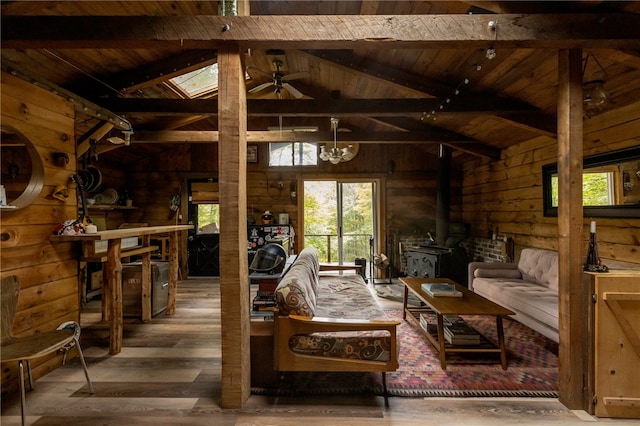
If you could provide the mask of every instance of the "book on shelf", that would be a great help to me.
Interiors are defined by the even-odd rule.
[[[271,292],[266,292],[266,293],[258,291],[257,296],[252,300],[253,310],[255,311],[265,309],[273,309],[276,305],[276,301],[275,294]]]
[[[423,329],[431,333],[432,332],[437,332],[437,319],[435,315],[433,314],[425,314],[421,313],[420,316],[420,324]]]
[[[253,321],[259,320],[270,321],[274,320],[275,315],[274,311],[260,310],[253,310],[250,314],[250,319]]]
[[[446,283],[424,283],[420,285],[424,292],[433,297],[461,297],[463,296],[462,292],[456,289],[454,285]]]
[[[444,327],[444,336],[448,343],[458,345],[479,345],[481,341],[480,335],[477,331],[467,324],[458,322]]]

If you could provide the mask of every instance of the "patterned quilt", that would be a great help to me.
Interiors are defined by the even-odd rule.
[[[360,276],[355,275],[323,276],[319,278],[315,307],[315,317],[322,317],[348,319],[388,320],[369,288]],[[357,331],[345,331],[330,333],[315,333],[307,335],[294,335],[289,340],[289,345],[292,351],[303,354],[366,360],[386,361],[390,360],[390,348],[391,340],[389,334],[384,331],[365,332]]]

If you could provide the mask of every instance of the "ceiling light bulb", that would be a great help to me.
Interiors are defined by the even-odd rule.
[[[319,156],[321,160],[326,161],[329,159],[329,155],[326,150],[324,145],[320,146],[320,152]]]

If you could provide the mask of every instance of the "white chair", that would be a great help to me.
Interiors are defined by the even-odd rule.
[[[63,323],[58,330],[34,334],[30,336],[17,338],[12,336],[12,332],[20,285],[17,277],[13,275],[2,278],[1,287],[1,349],[0,354],[2,363],[18,362],[20,378],[21,406],[22,425],[24,426],[26,417],[25,410],[25,399],[24,368],[23,364],[26,360],[30,390],[34,389],[33,384],[30,365],[30,360],[35,359],[59,351],[66,353],[75,343],[86,378],[90,393],[94,394],[94,389],[90,380],[84,357],[79,343],[80,328],[79,324],[72,322]]]

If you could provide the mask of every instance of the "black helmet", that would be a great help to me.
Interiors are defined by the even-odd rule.
[[[280,244],[268,244],[257,250],[256,254],[249,268],[250,271],[267,273],[272,274],[280,273],[284,268],[287,257],[287,254],[285,250]]]

